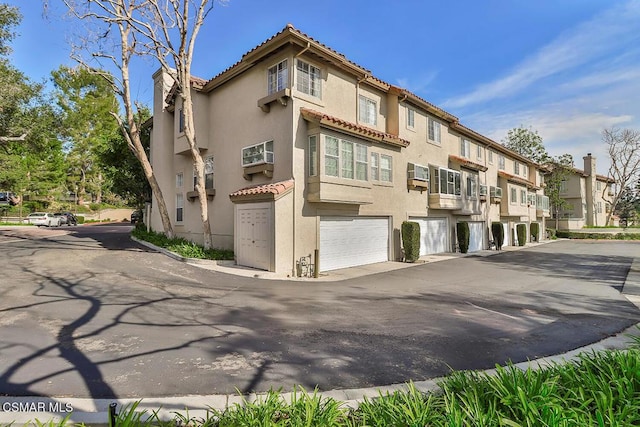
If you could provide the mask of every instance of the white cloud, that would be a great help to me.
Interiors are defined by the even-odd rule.
[[[444,108],[460,108],[496,99],[510,97],[549,77],[573,69],[580,73],[580,68],[617,50],[622,46],[640,40],[640,0],[631,0],[627,3],[612,8],[588,21],[562,33],[553,41],[525,59],[508,74],[494,81],[480,85],[469,93],[443,102]]]
[[[433,70],[417,76],[411,79],[406,77],[398,78],[397,77],[396,81],[399,86],[408,90],[415,93],[421,92],[428,88],[438,75],[439,72],[437,70]]]

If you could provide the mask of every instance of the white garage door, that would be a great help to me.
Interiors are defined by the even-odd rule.
[[[511,237],[511,231],[510,233],[509,223],[505,222],[501,224],[503,224],[504,235],[503,237],[504,241],[502,246],[505,247],[510,245]]]
[[[484,249],[484,238],[485,222],[469,222],[469,227],[470,235],[468,252],[474,252],[479,251]]]
[[[271,203],[261,203],[259,204],[237,205],[236,209],[236,256],[237,264],[270,271],[271,263],[272,233],[271,207]]]
[[[420,256],[431,254],[433,254],[449,252],[449,241],[448,222],[446,218],[423,218],[413,217],[408,220],[417,222],[420,226],[420,232],[421,236],[420,245]]]
[[[386,261],[388,260],[389,231],[389,218],[337,217],[320,217],[320,270],[325,271]]]

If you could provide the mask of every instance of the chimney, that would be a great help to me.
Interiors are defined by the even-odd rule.
[[[595,176],[596,174],[596,158],[591,155],[593,154],[589,153],[588,152],[587,156],[583,157],[584,163],[584,171],[587,176]]]

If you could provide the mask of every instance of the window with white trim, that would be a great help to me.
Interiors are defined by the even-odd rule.
[[[448,195],[461,196],[461,175],[459,171],[452,170],[444,168],[434,168],[433,193],[438,193],[444,195]]]
[[[524,178],[528,178],[528,165],[524,164],[523,165],[523,174]]]
[[[505,168],[505,159],[504,155],[499,155],[498,159],[498,163],[499,169],[504,170]]]
[[[176,223],[180,223],[183,222],[184,204],[184,197],[182,193],[178,193],[177,195],[176,193]]]
[[[268,69],[268,95],[275,93],[284,89],[288,86],[288,60],[284,58],[284,60],[273,66]]]
[[[415,127],[415,110],[411,108],[407,107],[407,128],[412,129],[416,128]]]
[[[522,205],[526,205],[527,203],[527,191],[525,190],[520,190],[520,204]]]
[[[176,188],[180,189],[181,188],[183,187],[183,173],[181,172],[176,174]]]
[[[510,201],[509,199],[510,204],[517,204],[517,189],[514,187],[510,187]]]
[[[380,154],[380,182],[387,182],[392,183],[392,157],[388,155]]]
[[[364,145],[326,135],[325,134],[324,153],[325,175],[349,179],[353,179],[367,181],[368,159],[368,148]]]
[[[462,138],[461,137],[460,153],[462,157],[469,158],[470,156],[470,141],[466,139]]]
[[[602,212],[602,202],[598,201],[597,204],[597,213],[601,214]]]
[[[310,135],[309,138],[309,176],[316,176],[317,174],[318,163],[317,150],[317,135]]]
[[[488,150],[488,160],[489,164],[493,164],[494,163],[493,156],[493,152],[492,150]]]
[[[274,163],[274,154],[273,150],[274,144],[272,140],[270,141],[266,141],[250,146],[242,148],[242,166],[247,167],[260,164],[270,163],[270,164]]]
[[[441,142],[441,127],[440,123],[435,120],[431,118],[428,118],[428,139],[433,142],[440,144]]]
[[[213,182],[213,156],[208,156],[203,159],[204,163],[205,189],[214,189]],[[193,188],[195,191],[197,180],[197,172],[194,164],[193,171]]]
[[[379,154],[377,153],[372,152],[370,160],[371,164],[371,180],[376,181],[380,180],[379,179]]]
[[[483,156],[483,147],[479,144],[477,144],[477,158],[478,160],[482,160]]]
[[[363,95],[359,95],[359,122],[371,125],[377,125],[377,102]]]
[[[475,175],[467,175],[466,180],[466,194],[467,198],[471,199],[475,199],[477,198],[478,190],[478,177]]]
[[[563,179],[560,183],[560,193],[566,193],[568,190],[568,183],[566,179]]]
[[[600,181],[596,181],[596,189],[597,191],[601,191],[602,187],[601,189],[601,183]]]
[[[520,166],[519,162],[515,161],[514,162],[514,175],[519,175],[520,173]]]
[[[320,69],[299,59],[297,61],[297,72],[296,76],[297,84],[297,90],[304,93],[318,98],[322,98],[322,74]]]

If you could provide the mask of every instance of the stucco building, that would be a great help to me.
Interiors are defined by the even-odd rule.
[[[341,54],[290,25],[242,56],[241,60],[210,80],[192,80],[196,134],[206,165],[206,183],[214,246],[234,249],[238,264],[296,276],[300,261],[319,251],[320,271],[391,260],[402,260],[400,229],[402,222],[410,219],[421,224],[421,255],[456,251],[455,224],[459,221],[469,221],[471,232],[470,252],[489,247],[491,221],[501,221],[508,237],[506,244],[514,244],[515,225],[538,222],[542,231],[550,212],[538,165],[460,123],[459,119],[407,90],[383,81]],[[155,84],[151,159],[170,210],[177,234],[198,242],[203,238],[194,184],[192,162],[182,130],[180,97],[172,96],[170,81],[161,71],[154,75]],[[151,219],[154,230],[162,227],[156,212]]]
[[[605,176],[596,173],[596,158],[589,153],[583,158],[584,164],[584,169],[572,168],[568,176],[561,184],[560,195],[566,202],[567,206],[559,212],[559,220],[558,229],[580,229],[586,226],[606,226],[606,218],[611,206],[604,198],[614,195],[612,187],[614,180]]]

